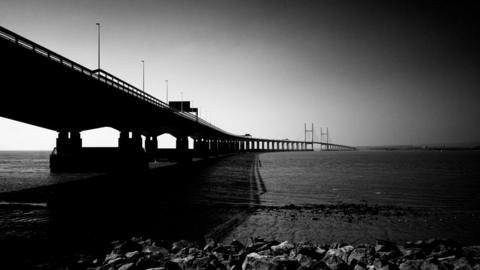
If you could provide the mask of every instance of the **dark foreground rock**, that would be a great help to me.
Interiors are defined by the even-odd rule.
[[[183,240],[174,243],[168,248],[149,239],[133,238],[126,241],[117,241],[112,243],[112,250],[103,257],[95,258],[84,256],[65,269],[127,270],[185,270],[189,269],[224,270],[241,270],[253,269],[270,270],[312,270],[480,270],[480,246],[462,246],[454,241],[443,239],[433,239],[425,241],[409,242],[402,245],[386,241],[379,240],[374,244],[362,244],[354,246],[346,244],[338,243],[327,245],[319,245],[304,242],[300,243],[269,241],[258,238],[253,238],[247,243],[242,243],[235,241],[227,245],[218,243],[209,238],[203,246]]]

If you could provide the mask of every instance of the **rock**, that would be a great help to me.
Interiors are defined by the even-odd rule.
[[[419,270],[423,262],[423,260],[407,260],[405,261],[399,265],[399,270]]]
[[[294,244],[293,244],[288,241],[285,241],[275,246],[271,246],[271,249],[274,255],[278,255],[287,254],[295,247]]]
[[[238,253],[239,252],[244,249],[245,249],[245,247],[241,242],[237,240],[233,240],[230,245],[233,249],[234,251]]]
[[[460,258],[456,261],[455,261],[453,265],[454,265],[454,269],[452,270],[472,270],[473,268],[469,265],[468,261],[465,257],[461,257],[463,258]]]
[[[193,247],[192,247],[188,249],[188,254],[191,255],[195,256],[199,256],[202,252],[201,250]]]
[[[398,249],[396,244],[392,242],[384,240],[377,240],[376,243],[375,248],[375,252],[386,252]]]
[[[164,270],[182,270],[182,269],[178,263],[172,261],[168,261],[165,263]]]
[[[152,257],[148,255],[146,256],[140,257],[137,261],[135,265],[136,269],[148,269],[152,268],[159,267],[162,265],[162,262],[156,260]]]
[[[346,263],[347,261],[348,265],[351,265],[353,260],[355,260],[356,263],[360,262],[366,265],[367,263],[368,265],[368,252],[367,248],[357,248],[353,250],[352,251],[348,257]]]
[[[267,250],[263,250],[258,252],[259,255],[266,256],[273,256],[273,254],[271,250],[269,249]]]
[[[134,268],[134,263],[128,263],[126,264],[125,264],[119,267],[118,270],[130,270]]]
[[[114,248],[115,253],[124,254],[128,252],[136,251],[140,251],[144,248],[140,244],[136,242],[131,240],[129,240],[116,244]]]
[[[209,238],[206,240],[206,244],[203,250],[206,251],[212,251],[217,245],[216,241],[211,238]]]
[[[423,270],[448,270],[448,269],[444,264],[431,262],[425,261],[421,264],[421,265],[420,269]]]
[[[318,262],[313,263],[310,265],[301,266],[297,269],[300,270],[331,270],[323,261],[320,261]]]
[[[332,255],[329,256],[327,251],[327,254],[323,260],[330,269],[335,270],[346,270],[348,269],[348,265],[338,256]]]
[[[266,249],[270,250],[272,246],[274,246],[280,244],[280,242],[273,240],[275,241],[270,241],[257,248],[255,252],[258,252],[264,250],[268,250]]]
[[[251,253],[246,256],[246,257],[244,262],[242,266],[242,270],[271,270],[275,269],[276,264],[272,262],[273,257],[269,256],[262,256],[256,253]]]
[[[149,246],[145,246],[143,249],[143,253],[151,254],[152,256],[156,257],[165,258],[167,255],[168,257],[169,252],[168,250],[162,247],[159,247],[151,245]]]
[[[209,262],[213,259],[209,257],[211,256],[203,256],[205,257],[195,258],[192,262],[193,269],[206,269],[209,263]]]
[[[353,269],[354,270],[366,270],[366,269],[365,265],[360,263],[361,264],[356,264]]]
[[[171,249],[173,253],[177,253],[183,249],[191,246],[190,242],[189,242],[185,240],[179,240],[181,241],[174,242]]]
[[[314,260],[313,259],[312,257],[302,254],[297,254],[295,257],[295,259],[299,262],[300,266],[312,265]]]
[[[133,251],[131,252],[127,252],[125,255],[126,258],[131,259],[136,256],[139,256],[140,255],[139,251]]]
[[[373,265],[376,270],[381,269],[383,269],[387,264],[388,266],[388,261],[384,260],[381,260],[383,259],[377,257],[377,259],[376,257],[373,263]]]
[[[298,269],[300,265],[298,261],[293,259],[290,259],[285,257],[277,256],[271,261],[276,265],[274,269],[277,270],[296,270]]]
[[[480,257],[480,246],[467,246],[462,248],[462,252],[463,256],[468,257],[466,258]]]
[[[124,262],[124,259],[121,257],[117,257],[115,258],[110,260],[105,263],[108,265],[118,265],[123,262]]]
[[[300,254],[305,255],[317,260],[321,260],[325,255],[327,251],[327,250],[317,247],[312,244],[307,243],[303,243],[299,245],[298,245],[296,249],[296,254]]]
[[[400,250],[406,260],[407,259],[413,260],[416,259],[422,259],[426,258],[425,254],[423,250],[424,249],[418,248],[413,247],[411,248],[401,248]]]
[[[379,252],[375,255],[377,256],[384,260],[394,260],[402,257],[403,255],[403,253],[398,250],[391,250],[393,251],[383,252]]]
[[[104,261],[107,262],[113,260],[114,260],[121,257],[121,255],[113,252],[108,254],[107,254]]]

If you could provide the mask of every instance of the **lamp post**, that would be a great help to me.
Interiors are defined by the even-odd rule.
[[[183,92],[181,92],[181,112],[183,112]]]
[[[145,91],[145,64],[144,60],[141,60],[142,64],[142,89],[144,93]]]
[[[169,100],[168,102],[168,80],[164,81],[166,82],[166,102],[168,105]]]
[[[100,69],[100,23],[96,23],[98,30],[98,69]]]

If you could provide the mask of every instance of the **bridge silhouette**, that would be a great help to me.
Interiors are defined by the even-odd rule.
[[[148,168],[148,163],[166,155],[178,161],[188,161],[195,157],[207,157],[220,154],[253,151],[313,151],[315,143],[329,150],[355,150],[355,147],[322,142],[260,138],[233,134],[171,104],[167,104],[117,77],[101,69],[91,70],[5,28],[0,26],[0,49],[2,56],[0,71],[2,78],[0,98],[0,116],[59,132],[55,147],[50,157],[51,172],[113,169],[118,168]],[[119,131],[118,148],[88,148],[82,146],[81,132],[102,127],[110,127]],[[157,137],[167,132],[176,138],[176,148],[172,151],[158,148]],[[193,150],[188,150],[188,137],[193,138]],[[146,139],[143,144],[142,134]]]

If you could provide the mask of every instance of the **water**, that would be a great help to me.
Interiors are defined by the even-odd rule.
[[[389,151],[359,151],[357,152],[308,152],[286,153],[267,153],[260,155],[261,164],[260,173],[266,186],[267,192],[260,196],[262,204],[275,205],[293,204],[298,205],[333,203],[343,202],[348,203],[365,203],[413,207],[463,209],[480,210],[480,152]]]
[[[70,174],[51,174],[49,167],[49,151],[0,151],[0,193],[5,192],[14,191],[41,186],[62,183],[85,178],[99,174],[82,173]]]
[[[287,204],[306,205],[344,202],[349,203],[366,203],[418,207],[465,209],[480,210],[480,152],[476,151],[441,152],[427,151],[358,151],[356,152],[308,152],[264,153],[259,155],[259,178],[266,190],[261,192],[259,198],[262,205],[282,206]],[[48,162],[49,152],[43,151],[0,151],[0,193],[53,184],[62,183],[94,176],[99,174],[50,174]],[[196,187],[201,195],[220,202],[227,201],[233,194],[245,192],[243,185],[228,186],[229,190],[222,189],[220,185],[229,178],[223,172],[218,176],[212,175],[211,179],[204,180]],[[232,166],[223,168],[225,170],[233,170]]]

